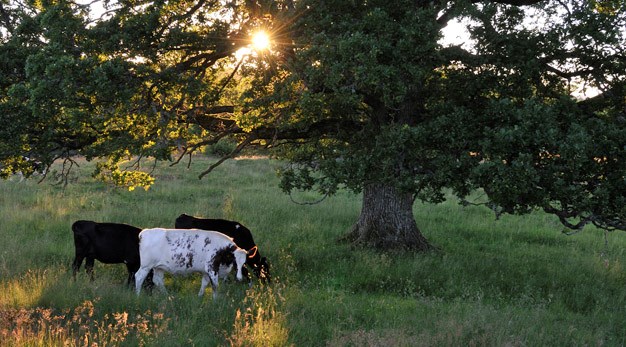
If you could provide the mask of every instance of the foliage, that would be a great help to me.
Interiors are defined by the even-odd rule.
[[[105,157],[110,159],[109,168],[135,155],[163,160],[171,158],[171,149],[206,133],[185,126],[187,114],[195,112],[195,107],[208,107],[219,100],[218,90],[226,79],[219,74],[226,62],[218,60],[229,57],[243,42],[232,42],[250,19],[231,15],[239,10],[234,6],[178,1],[171,4],[163,2],[147,3],[121,2],[114,4],[105,4],[108,11],[95,21],[91,21],[86,7],[69,2],[42,2],[14,30],[1,48],[5,57],[2,67],[3,71],[18,71],[20,75],[6,81],[2,86],[5,97],[0,103],[7,126],[2,129],[0,148],[5,169],[14,172],[20,168],[8,164],[26,156],[48,167],[56,159],[82,155],[89,159]],[[232,16],[230,23],[220,19],[218,13]]]
[[[626,163],[626,96],[623,53],[626,49],[626,10],[606,11],[586,1],[538,1],[527,7],[506,5],[507,1],[469,3],[460,1],[446,7],[431,3],[416,6],[414,2],[334,2],[300,1],[298,5],[304,14],[294,24],[293,57],[285,64],[287,71],[276,73],[270,83],[252,91],[250,108],[272,107],[266,122],[284,119],[283,126],[313,129],[324,121],[337,125],[333,129],[300,141],[286,140],[277,155],[294,163],[283,172],[283,190],[314,189],[333,194],[339,186],[359,192],[369,181],[392,184],[426,202],[441,202],[448,188],[462,199],[478,187],[486,190],[489,206],[497,206],[498,213],[528,213],[537,207],[557,215],[565,226],[578,230],[588,222],[607,229],[625,229]],[[442,29],[452,17],[467,20],[471,43],[453,47],[442,40]],[[573,83],[581,81],[600,90],[600,96],[584,100],[575,99]]]
[[[541,0],[453,1],[235,1],[101,1],[106,11],[99,15],[89,12],[89,6],[64,1],[2,2],[0,61],[0,111],[5,125],[0,131],[0,168],[2,174],[43,172],[57,159],[103,159],[96,176],[130,188],[151,185],[154,177],[141,169],[145,160],[180,160],[184,156],[231,137],[239,143],[223,157],[233,157],[247,147],[273,147],[273,155],[290,163],[282,172],[282,190],[312,189],[330,195],[345,187],[358,193],[371,182],[389,184],[426,202],[442,202],[450,189],[461,199],[479,187],[487,192],[487,203],[499,212],[526,213],[537,208],[556,214],[564,225],[577,230],[589,223],[608,229],[625,229],[626,163],[625,81],[626,13],[623,1]],[[249,44],[249,34],[260,28],[272,33],[273,45],[268,52],[251,52],[237,58],[236,50]],[[452,19],[465,22],[471,39],[461,46],[445,43],[443,32]],[[595,87],[600,95],[580,100],[575,91]],[[216,168],[213,164],[201,176]]]

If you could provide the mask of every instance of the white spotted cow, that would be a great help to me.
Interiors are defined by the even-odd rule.
[[[271,283],[270,266],[266,258],[261,256],[250,230],[238,222],[220,219],[209,219],[194,217],[182,213],[175,221],[175,228],[180,229],[193,229],[214,230],[233,238],[233,240],[239,247],[248,251],[248,258],[246,262],[261,281]],[[249,280],[249,275],[245,266],[242,270],[243,276]]]
[[[135,275],[137,296],[141,293],[141,286],[149,271],[153,270],[153,281],[163,292],[167,292],[164,285],[164,273],[181,274],[189,274],[195,272],[202,273],[202,283],[198,296],[203,296],[207,285],[211,283],[214,300],[217,296],[218,278],[225,278],[235,265],[236,269],[236,276],[239,281],[243,280],[242,268],[246,261],[247,252],[236,245],[231,238],[218,232],[195,229],[171,229],[156,228],[142,230],[139,235],[140,268]]]

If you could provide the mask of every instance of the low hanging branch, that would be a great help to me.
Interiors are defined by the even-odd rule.
[[[501,207],[494,203],[489,201],[487,202],[471,202],[464,198],[462,198],[460,202],[462,206],[484,206],[488,208],[494,212],[495,216],[495,220],[499,220],[500,218],[505,212]]]
[[[329,197],[330,193],[328,192],[325,193],[322,197],[315,201],[309,202],[299,202],[294,199],[291,190],[289,193],[289,197],[292,202],[298,205],[304,206],[309,205],[314,205],[319,204]]]
[[[190,155],[194,153],[197,149],[203,146],[212,145],[217,143],[223,138],[229,134],[224,132],[218,134],[212,138],[195,143],[188,146],[184,148],[182,152],[174,162],[169,165],[171,167],[177,165],[181,161],[184,156],[188,154]]]
[[[616,217],[614,218],[608,218],[590,212],[586,217],[583,213],[569,209],[558,209],[551,206],[546,206],[542,209],[547,213],[553,214],[558,217],[560,222],[566,227],[574,231],[566,234],[574,234],[582,230],[587,225],[591,223],[598,228],[609,231],[620,230],[626,231],[626,222]],[[573,218],[579,218],[579,221],[576,223],[569,221]]]
[[[232,152],[226,155],[221,158],[217,162],[213,164],[206,170],[201,173],[200,174],[198,178],[201,179],[206,175],[213,171],[214,169],[223,163],[223,162],[236,156],[255,139],[251,136],[248,136],[245,140],[240,143]]]

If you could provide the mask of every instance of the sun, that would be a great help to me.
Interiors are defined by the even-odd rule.
[[[253,33],[250,37],[250,44],[240,48],[236,51],[235,56],[237,60],[240,60],[247,56],[259,54],[263,52],[269,51],[270,47],[272,43],[269,34],[262,30],[260,30]]]
[[[266,32],[262,31],[258,31],[252,35],[252,44],[253,48],[257,51],[263,51],[269,49],[270,43],[271,43],[269,35]]]

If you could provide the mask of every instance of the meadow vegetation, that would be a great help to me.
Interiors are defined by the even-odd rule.
[[[200,181],[197,176],[212,160],[199,157],[189,167],[158,165],[156,183],[147,191],[118,189],[89,177],[92,164],[80,162],[82,174],[64,188],[46,181],[0,181],[0,341],[7,346],[113,346],[225,346],[473,346],[622,345],[626,344],[625,235],[619,232],[605,234],[592,228],[567,237],[554,217],[539,213],[526,216],[502,216],[498,221],[488,208],[462,205],[452,198],[439,206],[416,203],[414,211],[421,231],[438,250],[429,253],[379,252],[336,242],[358,217],[361,198],[344,190],[316,205],[298,205],[279,190],[276,172],[281,163],[262,159],[230,160]],[[90,283],[83,269],[74,283],[70,267],[74,250],[70,225],[77,219],[128,223],[140,227],[172,227],[179,213],[238,220],[251,229],[261,252],[271,261],[274,281],[270,286],[256,283],[251,287],[234,281],[220,284],[218,299],[196,297],[200,277],[165,278],[169,293],[137,296],[125,287],[126,267],[95,262],[96,281]],[[293,198],[298,201],[316,201],[319,197],[312,193],[297,193]]]

